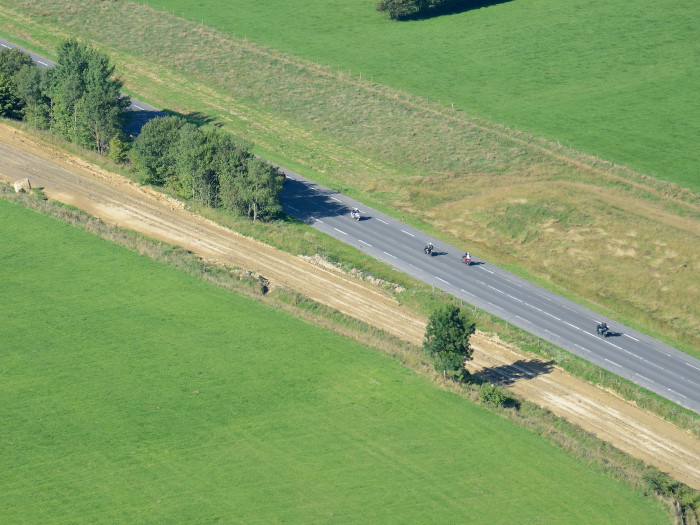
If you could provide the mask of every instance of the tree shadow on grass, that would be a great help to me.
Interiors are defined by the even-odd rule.
[[[509,2],[513,0],[455,0],[442,6],[432,8],[400,18],[399,21],[423,20],[433,18],[440,16],[451,15]]]

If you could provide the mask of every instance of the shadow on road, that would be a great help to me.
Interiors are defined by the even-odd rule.
[[[536,360],[527,361],[523,360],[519,360],[512,364],[486,368],[472,375],[475,379],[487,381],[504,386],[511,385],[520,380],[529,380],[534,378],[551,372],[555,365],[554,361],[547,361],[547,362]]]
[[[281,196],[281,200],[283,204],[283,211],[310,225],[317,219],[347,215],[348,220],[352,220],[350,216],[351,208],[333,198],[335,191],[319,187],[312,184],[306,184],[287,177]],[[371,217],[361,217],[361,220],[367,220]]]

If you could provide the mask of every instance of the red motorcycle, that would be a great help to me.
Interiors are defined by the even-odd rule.
[[[471,266],[472,262],[471,254],[467,253],[462,257],[462,263],[467,264],[465,265]]]

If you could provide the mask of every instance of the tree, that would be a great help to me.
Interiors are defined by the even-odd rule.
[[[376,5],[376,11],[387,11],[392,20],[402,20],[425,14],[436,14],[450,9],[460,5],[460,0],[379,0]]]
[[[253,220],[266,220],[272,218],[281,212],[281,206],[279,202],[279,196],[283,187],[283,181],[274,167],[261,159],[252,157],[247,164],[247,170],[240,174],[234,181],[237,197],[237,206],[239,210]]]
[[[130,104],[129,98],[121,95],[122,82],[114,76],[114,69],[106,55],[73,38],[62,43],[58,49],[56,65],[53,69],[52,82],[48,95],[52,100],[52,118],[55,132],[70,140],[87,147],[95,148],[100,154],[104,153],[111,138],[119,132],[121,126],[120,117],[122,113]]]
[[[467,312],[454,305],[449,305],[435,311],[430,317],[426,332],[423,347],[424,351],[430,355],[433,360],[435,369],[458,380],[464,380],[468,374],[464,366],[465,361],[471,358],[473,351],[468,341],[475,330],[475,325],[471,320]]]
[[[16,119],[21,118],[24,102],[18,92],[16,78],[18,72],[29,65],[33,65],[31,58],[28,54],[16,49],[4,49],[0,51],[0,116]]]
[[[0,116],[3,117],[17,119],[21,114],[21,100],[17,97],[15,84],[9,76],[2,72],[0,72]]]
[[[33,65],[26,65],[15,75],[15,82],[17,86],[17,92],[19,96],[25,104],[23,110],[24,120],[36,128],[43,129],[50,129],[51,125],[51,99],[45,94],[49,92],[48,88],[51,84],[52,69],[46,69],[40,70]]]
[[[9,49],[5,48],[0,51],[0,73],[3,73],[12,78],[16,74],[26,65],[34,66],[34,65],[30,55],[17,49]]]
[[[131,150],[131,160],[141,182],[145,184],[163,185],[172,183],[172,179],[177,176],[176,163],[176,146],[179,140],[180,129],[185,125],[186,121],[180,117],[170,116],[153,119],[144,125]]]

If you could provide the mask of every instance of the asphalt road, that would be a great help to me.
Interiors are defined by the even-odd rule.
[[[282,199],[285,212],[393,267],[455,296],[637,384],[700,414],[700,361],[657,340],[627,327],[531,283],[472,255],[472,266],[461,263],[462,251],[347,197],[312,182],[286,169],[287,179]],[[597,322],[605,321],[611,329],[607,337],[600,337],[595,330]],[[350,210],[357,206],[362,212],[360,222],[350,219]],[[423,250],[427,242],[432,242],[435,248],[432,256],[426,255]]]
[[[657,340],[618,323],[518,277],[472,255],[474,264],[468,267],[461,263],[462,251],[360,203],[283,168],[287,176],[282,201],[286,213],[418,279],[430,284],[635,383],[700,414],[700,361]],[[135,136],[145,122],[164,113],[133,98],[130,110],[135,113],[128,130]],[[594,330],[599,321],[607,322],[611,330],[607,337],[600,337]],[[40,56],[30,53],[40,67],[52,66],[52,62]],[[352,220],[349,213],[354,206],[362,211],[361,221]],[[436,249],[430,256],[422,252],[426,242],[432,242]],[[0,47],[18,47],[13,44],[0,39]]]

